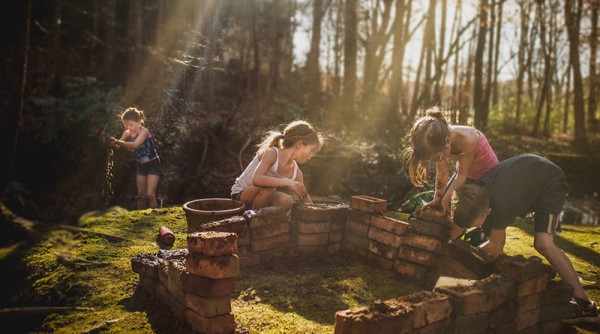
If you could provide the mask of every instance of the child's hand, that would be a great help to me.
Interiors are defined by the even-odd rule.
[[[295,192],[300,199],[304,199],[307,195],[307,191],[305,185],[302,183],[296,181],[292,181],[292,183],[289,187],[291,190]]]
[[[116,142],[116,138],[112,137],[111,136],[108,140],[108,146],[109,148],[113,148],[117,146]]]

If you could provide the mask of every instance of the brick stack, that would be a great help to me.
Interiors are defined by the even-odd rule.
[[[298,204],[293,206],[291,216],[297,233],[296,252],[302,254],[323,253],[334,254],[340,251],[343,232],[348,206],[344,204],[319,203],[317,204]]]
[[[376,263],[383,268],[388,269],[392,269],[397,258],[399,249],[404,241],[404,237],[408,229],[408,224],[390,217],[382,215],[387,209],[387,201],[367,196],[354,196],[351,201],[350,208],[346,220],[344,239],[342,245],[342,249],[346,252],[350,252]]]
[[[189,324],[194,331],[218,334],[233,333],[235,329],[234,317],[231,311],[230,295],[235,291],[235,279],[239,274],[239,258],[234,254],[237,250],[236,243],[237,237],[234,233],[218,232],[198,232],[188,235],[188,249],[173,251],[160,251],[156,254],[140,254],[132,259],[132,270],[139,274],[141,285],[169,307],[176,318]]]
[[[268,207],[256,211],[250,210],[243,213],[247,221],[250,238],[250,251],[248,254],[248,265],[252,265],[278,257],[289,255],[292,247],[291,238],[291,224],[287,216],[287,211],[280,208],[272,207]]]
[[[448,217],[439,211],[431,210],[423,210],[420,208],[414,212],[414,217],[409,220],[409,227],[402,246],[399,250],[398,259],[394,264],[395,270],[404,275],[418,280],[422,280],[426,279],[428,283],[434,282],[437,278],[437,268],[449,238],[449,229],[450,223]]]
[[[439,263],[438,274],[441,276],[448,276],[469,279],[481,279],[490,275],[494,266],[492,258],[480,248],[471,246],[468,242],[459,239],[450,241],[444,246],[443,260]]]

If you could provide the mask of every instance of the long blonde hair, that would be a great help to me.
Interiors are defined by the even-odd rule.
[[[416,120],[408,135],[410,146],[404,152],[404,156],[408,163],[408,176],[413,185],[420,187],[424,186],[427,182],[427,170],[423,163],[434,153],[443,150],[450,133],[450,127],[441,110],[437,106],[427,110],[425,115]]]
[[[286,126],[283,132],[275,130],[268,131],[258,146],[257,155],[262,155],[267,150],[272,147],[285,148],[293,146],[296,142],[301,141],[307,145],[311,145],[315,144],[321,147],[323,142],[322,136],[314,129],[310,123],[302,120],[298,120],[290,123]]]

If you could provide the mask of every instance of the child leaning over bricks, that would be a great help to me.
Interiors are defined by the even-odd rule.
[[[564,173],[557,165],[539,156],[524,153],[501,162],[481,177],[476,183],[464,185],[453,194],[451,209],[452,217],[455,224],[463,228],[482,227],[487,240],[479,246],[483,250],[494,258],[502,253],[506,237],[506,228],[513,223],[517,216],[534,211],[534,248],[542,254],[555,269],[563,280],[574,288],[574,295],[571,303],[574,311],[572,317],[563,321],[568,323],[595,322],[599,320],[596,304],[589,300],[568,257],[554,244],[553,235],[560,230],[559,216],[565,201],[568,187]]]

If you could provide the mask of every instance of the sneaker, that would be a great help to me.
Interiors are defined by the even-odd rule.
[[[573,309],[573,316],[569,318],[563,320],[563,322],[571,324],[586,322],[589,323],[600,322],[600,318],[598,312],[595,302],[590,301],[586,307],[582,305],[573,299],[570,302]]]

